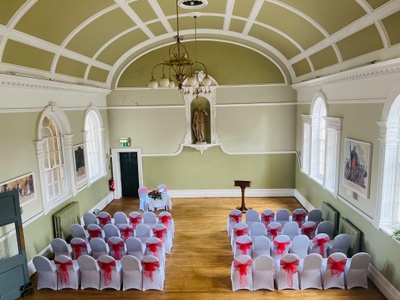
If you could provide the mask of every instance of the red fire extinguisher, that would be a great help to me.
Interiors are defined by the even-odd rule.
[[[109,182],[109,189],[110,191],[114,191],[115,189],[115,183],[113,179],[110,179]]]

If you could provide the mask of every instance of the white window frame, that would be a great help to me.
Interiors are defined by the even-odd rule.
[[[88,169],[87,167],[88,186],[99,179],[107,175],[106,168],[104,145],[104,129],[102,120],[101,115],[98,109],[94,106],[90,106],[85,112],[84,125],[84,133],[83,137],[85,148],[85,153]],[[88,118],[92,118],[94,125],[93,131],[87,128],[87,122]],[[97,165],[97,172],[93,173],[92,165]]]
[[[35,145],[36,149],[36,154],[38,162],[39,176],[40,180],[43,208],[45,215],[53,209],[67,200],[72,196],[73,186],[72,188],[74,170],[73,166],[72,145],[72,140],[73,134],[71,134],[71,128],[66,114],[58,107],[53,103],[52,103],[44,109],[39,118],[37,128]],[[46,138],[43,134],[42,129],[43,120],[47,117],[51,118],[57,126],[58,133],[60,136],[60,149],[62,152],[63,163],[64,167],[65,185],[65,192],[50,200],[47,190],[47,185],[45,163],[46,153],[45,149],[46,145]]]

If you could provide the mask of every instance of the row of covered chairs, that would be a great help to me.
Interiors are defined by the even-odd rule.
[[[125,255],[120,260],[116,260],[112,257],[108,255],[103,255],[96,259],[88,255],[82,255],[76,260],[72,260],[71,257],[64,255],[57,255],[54,260],[50,260],[44,256],[34,256],[33,263],[38,274],[37,290],[45,288],[56,290],[60,290],[65,288],[76,289],[80,288],[82,289],[91,288],[101,290],[108,288],[118,290],[138,289],[144,291],[150,289],[162,290],[164,285],[165,275],[164,267],[156,256],[152,255],[144,255],[140,261],[137,257],[130,255]]]
[[[371,258],[369,254],[365,252],[360,252],[348,259],[344,253],[332,253],[328,258],[323,258],[317,253],[308,254],[304,259],[300,259],[296,254],[291,253],[284,255],[281,259],[274,261],[271,256],[261,255],[254,259],[247,255],[240,255],[234,258],[231,267],[231,282],[233,291],[244,289],[253,291],[261,289],[265,289],[273,291],[275,287],[279,290],[287,289],[302,290],[312,288],[318,289],[341,288],[341,289],[359,287],[368,288],[368,282],[367,276]]]
[[[299,208],[295,209],[292,213],[286,208],[281,208],[275,212],[270,209],[266,209],[261,212],[261,215],[257,210],[251,209],[246,211],[245,215],[245,219],[243,222],[250,226],[254,223],[259,222],[263,224],[267,227],[270,222],[278,222],[283,226],[286,222],[292,221],[297,223],[300,228],[304,222],[309,221],[313,221],[318,225],[322,220],[322,211],[316,208],[308,212],[304,208]],[[230,211],[227,222],[227,229],[228,235],[232,235],[231,234],[233,227],[236,223],[242,222],[242,213],[240,210],[236,209],[231,211]]]

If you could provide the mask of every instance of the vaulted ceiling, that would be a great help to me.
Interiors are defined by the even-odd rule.
[[[197,41],[200,60],[209,65],[209,71],[218,83],[227,84],[270,83],[282,82],[288,84],[304,81],[372,63],[400,57],[400,0],[214,0],[202,1],[206,6],[190,10],[190,1],[179,1],[189,3],[186,8],[179,8],[179,29],[185,43],[193,45],[194,35],[193,14],[197,15]],[[0,0],[0,72],[110,88],[121,86],[145,87],[153,65],[162,60],[167,46],[172,44],[177,31],[175,0]],[[258,74],[267,69],[272,70],[265,76]],[[253,78],[262,78],[259,83]]]

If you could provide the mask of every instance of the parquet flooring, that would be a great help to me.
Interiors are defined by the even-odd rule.
[[[244,299],[275,299],[290,298],[299,300],[312,299],[337,300],[377,300],[386,299],[370,281],[369,289],[357,288],[349,290],[334,289],[324,290],[317,290],[311,289],[303,291],[286,290],[280,291],[242,291],[232,292],[230,278],[230,266],[233,258],[226,230],[228,212],[241,204],[241,198],[186,198],[184,199],[172,199],[173,205],[171,212],[175,222],[175,236],[173,249],[171,254],[167,255],[166,266],[166,279],[163,291],[141,291],[133,290],[123,291],[105,290],[101,291],[93,290],[62,290],[58,291],[46,290],[36,290],[37,275],[33,275],[32,280],[35,290],[33,294],[26,296],[27,300],[66,299],[123,299],[134,298],[143,300],[152,299],[198,300],[209,299],[227,300]],[[266,208],[276,210],[282,207],[286,207],[291,211],[301,206],[295,198],[246,198],[246,206],[261,211]],[[123,211],[127,213],[138,210],[138,199],[128,198],[122,198],[111,203],[104,209],[112,214],[116,211]]]

